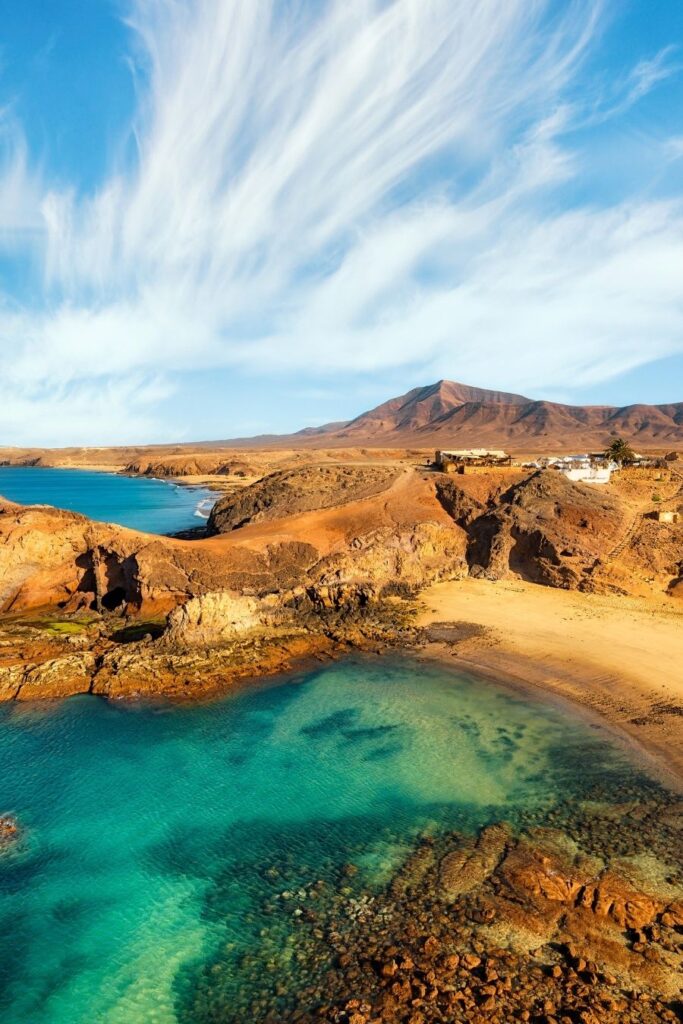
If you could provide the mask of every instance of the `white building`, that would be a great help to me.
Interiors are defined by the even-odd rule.
[[[583,482],[597,484],[606,484],[610,482],[611,474],[613,470],[611,465],[605,466],[601,466],[590,464],[587,466],[572,466],[560,468],[563,475],[573,482]]]
[[[597,484],[606,484],[610,482],[611,474],[619,468],[614,462],[606,463],[602,460],[597,460],[589,454],[580,454],[567,456],[553,460],[551,464],[553,468],[559,471],[568,479],[574,482],[583,482]]]

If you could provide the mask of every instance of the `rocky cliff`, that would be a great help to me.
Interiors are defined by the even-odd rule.
[[[387,488],[399,471],[391,467],[315,465],[273,472],[234,495],[218,500],[211,513],[208,524],[209,534],[226,533],[254,523],[332,507],[370,497]]]
[[[590,486],[572,483],[556,471],[546,471],[533,474],[487,503],[480,502],[461,490],[453,478],[445,477],[437,481],[437,494],[443,506],[467,534],[467,560],[471,574],[499,578],[512,572],[532,582],[568,588],[592,588],[591,575],[596,562],[614,547],[627,522],[627,515],[623,503],[615,496]]]
[[[73,692],[100,686],[102,692],[188,691],[218,684],[219,679],[280,666],[293,645],[300,654],[319,645],[373,642],[401,630],[412,598],[429,583],[472,575],[498,579],[512,575],[548,586],[603,592],[655,586],[679,594],[683,575],[683,525],[646,519],[616,491],[575,484],[554,471],[458,477],[392,466],[304,468],[272,474],[221,503],[212,528],[227,531],[195,542],[145,535],[44,506],[26,507],[0,502],[0,613],[17,617],[50,610],[62,616],[94,615],[102,630],[87,630],[75,652],[72,639],[38,637],[30,651],[22,637],[11,632],[0,652],[0,690],[5,696]],[[158,642],[121,644],[112,637],[149,620],[166,633]]]

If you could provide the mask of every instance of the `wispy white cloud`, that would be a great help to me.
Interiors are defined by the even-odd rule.
[[[44,227],[40,209],[42,196],[39,176],[31,170],[26,146],[22,133],[12,119],[8,111],[0,110],[0,250],[15,250],[28,244],[37,235],[42,235]]]
[[[683,312],[673,270],[683,259],[683,211],[678,204],[624,204],[616,209],[562,210],[556,195],[582,168],[565,135],[592,107],[592,97],[577,98],[577,78],[600,25],[602,6],[597,0],[577,0],[558,9],[544,0],[346,0],[292,3],[281,0],[134,0],[129,11],[139,92],[135,166],[113,167],[97,193],[85,197],[39,185],[20,146],[0,168],[0,238],[40,223],[43,242],[44,302],[19,311],[6,294],[0,318],[0,431],[20,438],[27,417],[35,440],[91,438],[97,394],[111,402],[110,438],[159,436],[165,428],[153,414],[169,383],[195,367],[300,373],[318,385],[339,370],[376,372],[417,363],[430,372],[519,387],[594,382],[651,358],[683,350]],[[632,105],[672,71],[667,51],[626,74],[611,116]]]
[[[663,155],[670,160],[679,160],[683,155],[683,135],[679,135],[665,140],[662,147]]]
[[[636,102],[649,93],[655,86],[681,71],[680,55],[676,46],[670,45],[663,49],[653,57],[639,61],[630,74],[627,82],[628,87],[623,102],[630,105]]]
[[[4,389],[0,406],[0,436],[3,446],[59,446],[86,445],[91,446],[111,444],[113,440],[123,444],[139,442],[141,438],[157,436],[165,427],[155,411],[160,401],[168,396],[169,390],[162,379],[127,373],[124,378],[102,378],[80,381],[70,385],[55,385],[52,381],[34,382],[29,389]],[[174,439],[183,433],[175,426]]]

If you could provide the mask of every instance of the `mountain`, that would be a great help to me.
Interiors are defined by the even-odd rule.
[[[442,379],[435,384],[414,389],[344,423],[333,423],[317,428],[309,428],[277,441],[307,445],[322,443],[332,446],[368,444],[372,446],[457,447],[507,446],[519,450],[579,450],[604,448],[614,436],[623,437],[635,445],[646,448],[675,447],[683,443],[683,403],[653,406],[638,404],[621,407],[601,406],[575,406],[527,398],[521,395],[472,387]]]

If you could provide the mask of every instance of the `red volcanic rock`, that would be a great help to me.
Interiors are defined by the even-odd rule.
[[[654,896],[637,891],[625,881],[607,871],[596,878],[587,877],[580,869],[572,869],[558,857],[539,848],[534,848],[525,843],[519,843],[507,856],[501,867],[501,874],[515,894],[531,901],[541,909],[544,901],[563,904],[587,911],[599,918],[608,918],[621,929],[639,930],[655,922],[660,914],[668,909],[665,901]]]

